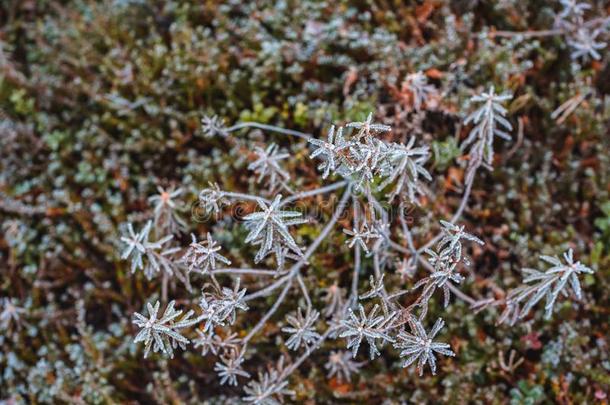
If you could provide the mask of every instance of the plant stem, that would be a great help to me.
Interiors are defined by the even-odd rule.
[[[279,127],[260,123],[254,122],[243,122],[234,125],[226,129],[227,132],[233,132],[245,128],[256,128],[284,134],[294,136],[303,139],[307,140],[313,137],[312,135],[298,131],[286,129]]]

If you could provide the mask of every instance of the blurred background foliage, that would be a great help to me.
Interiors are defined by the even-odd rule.
[[[513,133],[513,143],[499,142],[493,171],[481,171],[464,221],[471,232],[485,238],[487,246],[472,252],[474,263],[465,286],[475,297],[517,285],[521,266],[536,267],[538,254],[556,255],[571,246],[579,259],[597,271],[583,283],[587,304],[564,304],[552,321],[533,320],[515,328],[494,326],[496,315],[492,310],[475,315],[459,301],[444,314],[457,358],[444,362],[439,375],[420,378],[398,367],[390,354],[370,364],[348,384],[325,379],[323,352],[314,356],[290,379],[298,402],[378,403],[447,401],[454,403],[607,403],[610,386],[609,329],[610,309],[610,58],[580,64],[570,61],[568,48],[560,36],[494,38],[494,30],[522,31],[548,28],[559,5],[553,1],[396,1],[392,0],[288,1],[99,1],[7,0],[0,5],[0,254],[2,311],[0,398],[10,403],[223,402],[239,391],[219,386],[211,361],[191,350],[170,361],[155,356],[144,361],[133,342],[134,330],[129,317],[159,292],[159,282],[129,273],[128,264],[119,260],[119,234],[125,221],[138,221],[150,214],[147,198],[160,186],[183,186],[185,216],[200,189],[215,180],[223,189],[256,191],[247,171],[248,152],[202,135],[199,122],[203,114],[218,115],[228,123],[248,120],[284,126],[322,136],[331,122],[362,119],[372,109],[398,132],[413,133],[433,145],[433,175],[438,181],[436,200],[425,203],[426,212],[413,211],[422,241],[431,234],[428,224],[456,209],[463,172],[458,160],[462,117],[471,95],[492,85],[515,94],[509,112],[513,123],[520,121],[521,134]],[[442,94],[437,107],[418,115],[407,108],[401,82],[406,74],[422,70]],[[290,169],[299,185],[320,182],[303,145],[281,136],[265,134],[294,154]],[[315,258],[311,271],[322,275],[330,266],[338,275],[351,264],[343,255]],[[236,259],[248,256],[235,231],[215,235]],[[551,118],[551,112],[574,96],[588,96],[562,123]],[[277,357],[277,338],[258,345],[260,365]],[[190,296],[177,285],[171,295],[188,304]],[[346,252],[341,236],[326,249]],[[192,231],[205,232],[210,225],[191,223]]]

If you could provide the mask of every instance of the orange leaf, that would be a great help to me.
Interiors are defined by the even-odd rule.
[[[332,378],[329,383],[330,387],[335,391],[342,394],[346,394],[350,392],[352,390],[352,386],[350,384],[340,383],[336,378]]]
[[[429,3],[428,1],[423,4],[417,7],[415,12],[417,20],[420,24],[425,22],[430,16],[434,10],[435,6],[430,2]]]
[[[440,79],[443,77],[444,73],[435,68],[430,68],[432,69],[428,69],[425,73],[427,77],[434,79]]]

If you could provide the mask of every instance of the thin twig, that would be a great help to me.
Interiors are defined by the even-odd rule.
[[[243,274],[250,275],[263,275],[276,276],[285,274],[288,272],[278,272],[277,270],[261,269],[234,268],[222,268],[210,271],[210,273],[214,274],[218,274],[243,275]]]
[[[295,201],[313,196],[330,192],[346,186],[349,182],[345,181],[340,181],[323,187],[298,193],[291,196],[287,198],[280,203],[280,206],[283,206],[292,202]]]
[[[225,129],[225,131],[229,132],[233,132],[245,128],[256,128],[284,134],[294,136],[303,139],[307,140],[313,137],[311,134],[305,133],[299,131],[291,130],[275,126],[253,122],[243,122],[234,125]]]

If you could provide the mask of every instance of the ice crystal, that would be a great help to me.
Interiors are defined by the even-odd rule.
[[[422,377],[424,365],[428,364],[434,376],[436,373],[436,359],[434,353],[439,353],[446,356],[455,356],[455,353],[450,349],[450,345],[446,343],[434,342],[433,340],[438,333],[444,326],[444,321],[439,318],[434,325],[430,332],[427,334],[420,321],[412,318],[409,322],[411,333],[404,331],[400,332],[394,345],[395,348],[401,349],[400,356],[406,358],[401,366],[405,368],[411,365],[417,360],[417,370]]]

